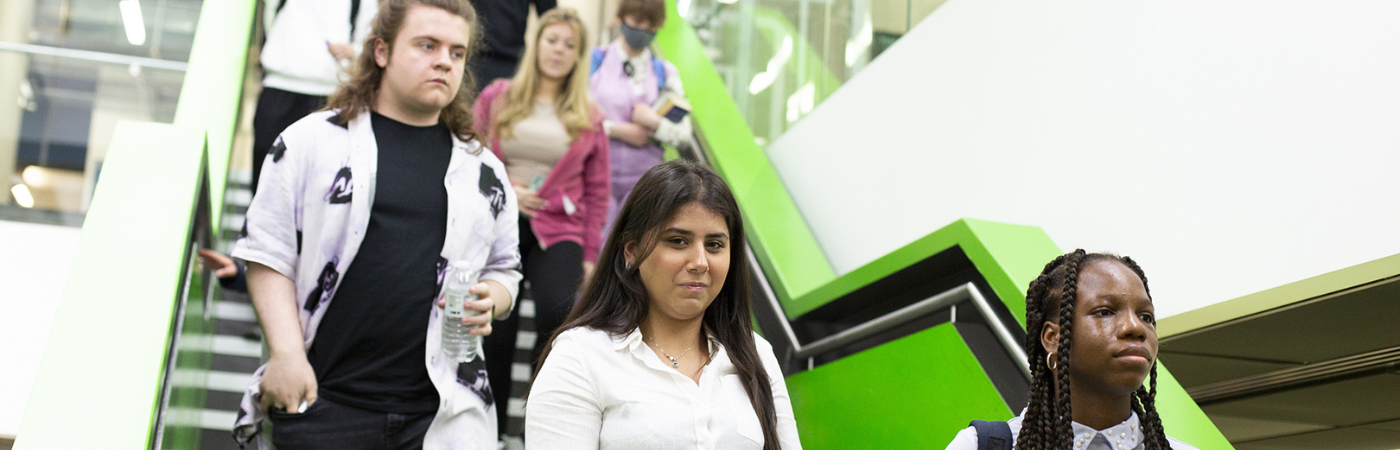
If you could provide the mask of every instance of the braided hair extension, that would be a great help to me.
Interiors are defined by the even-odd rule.
[[[1052,371],[1047,364],[1050,356],[1040,341],[1040,332],[1046,323],[1055,323],[1060,326],[1059,345],[1054,359],[1057,367],[1068,368],[1073,342],[1073,321],[1077,288],[1078,269],[1086,262],[1098,260],[1118,261],[1132,270],[1141,280],[1150,299],[1145,273],[1132,258],[1103,253],[1090,254],[1079,249],[1059,256],[1045,266],[1041,274],[1029,284],[1026,296],[1027,335],[1025,345],[1032,375],[1029,402],[1015,446],[1017,450],[1071,449],[1073,438],[1069,377],[1069,370]],[[1131,396],[1131,406],[1142,424],[1145,450],[1171,450],[1155,406],[1156,386],[1156,361],[1151,366],[1148,385],[1139,388]]]
[[[1134,403],[1140,402],[1142,411],[1139,416],[1144,436],[1145,450],[1170,450],[1171,447],[1166,435],[1158,413],[1155,407],[1155,398],[1157,394],[1157,362],[1154,360],[1151,366],[1149,375],[1148,386],[1140,387],[1134,394]],[[1143,270],[1131,257],[1123,256],[1116,259],[1128,267],[1139,277],[1143,284],[1145,293],[1151,298],[1150,289],[1147,278]]]
[[[1052,279],[1057,275],[1062,278],[1064,265],[1073,257],[1084,252],[1077,252],[1059,256],[1045,266],[1042,272],[1030,285],[1026,296],[1027,332],[1025,345],[1032,374],[1032,385],[1028,396],[1030,400],[1015,447],[1017,450],[1057,448],[1056,444],[1051,442],[1049,430],[1053,429],[1053,422],[1058,413],[1053,409],[1056,403],[1050,399],[1055,391],[1051,384],[1054,376],[1048,365],[1048,354],[1040,341],[1040,333],[1029,331],[1042,329],[1049,315],[1055,312],[1048,303],[1048,298],[1053,285]]]

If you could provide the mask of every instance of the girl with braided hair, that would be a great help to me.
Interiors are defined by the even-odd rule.
[[[1041,274],[1030,284],[1026,295],[1027,335],[1025,346],[1033,379],[1027,408],[1018,416],[1004,423],[1010,428],[1010,441],[1016,450],[1196,450],[1193,446],[1166,436],[1155,407],[1157,338],[1153,305],[1144,272],[1131,258],[1103,253],[1088,254],[1082,249],[1060,256],[1046,265]],[[978,450],[979,436],[973,426],[959,432],[947,450]]]

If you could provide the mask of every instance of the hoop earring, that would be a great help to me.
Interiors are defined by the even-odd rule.
[[[1057,361],[1053,359],[1055,353],[1047,353],[1046,361],[1046,365],[1049,369],[1054,370],[1058,370]]]

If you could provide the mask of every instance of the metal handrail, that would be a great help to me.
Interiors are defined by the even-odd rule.
[[[187,71],[188,63],[184,62],[119,54],[76,49],[6,42],[0,42],[0,51],[12,51],[21,53],[58,57],[121,65],[137,65],[143,67],[181,72]]]
[[[1015,339],[1014,335],[995,312],[990,303],[972,283],[967,283],[968,293],[972,297],[972,301],[985,318],[987,323],[992,329],[998,340],[1007,351],[1016,360],[1018,367],[1028,380],[1032,378],[1026,353],[1023,346]]]

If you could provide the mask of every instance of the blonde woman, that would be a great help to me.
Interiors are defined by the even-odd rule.
[[[484,90],[473,108],[478,130],[504,164],[520,205],[520,248],[525,279],[530,281],[536,313],[535,322],[539,336],[550,336],[568,313],[581,280],[591,272],[601,246],[601,235],[610,193],[609,141],[602,127],[603,116],[589,97],[585,38],[587,34],[576,9],[556,8],[541,16],[538,31],[527,43],[525,55],[513,80],[498,80]],[[504,405],[509,397],[511,365],[519,320],[513,317],[499,323],[485,344],[491,386],[497,405]],[[506,430],[507,418],[504,407],[497,409],[501,434]],[[545,340],[537,339],[530,360],[537,359]]]

